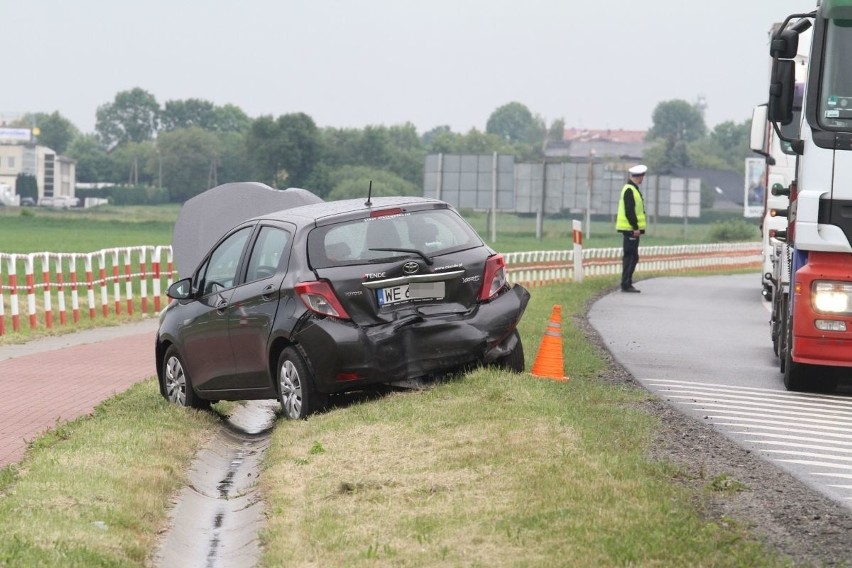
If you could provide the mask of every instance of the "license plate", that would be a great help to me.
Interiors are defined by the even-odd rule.
[[[414,300],[429,299],[443,299],[445,295],[445,282],[417,282],[377,290],[377,294],[379,306],[382,306]]]

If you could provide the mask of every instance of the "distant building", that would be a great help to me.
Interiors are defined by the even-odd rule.
[[[647,132],[631,130],[596,130],[565,128],[562,141],[548,141],[545,150],[546,157],[563,158],[588,159],[590,155],[599,158],[640,159],[644,156],[645,151],[650,145],[645,139]]]
[[[17,195],[16,185],[19,173],[36,177],[38,189],[38,201],[46,197],[75,197],[76,173],[76,163],[73,159],[59,155],[50,148],[38,145],[33,139],[31,129],[9,128],[0,128],[0,182],[11,186]]]

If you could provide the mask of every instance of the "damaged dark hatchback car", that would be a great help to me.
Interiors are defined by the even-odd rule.
[[[461,369],[490,364],[519,372],[524,370],[524,352],[517,328],[530,296],[525,288],[507,283],[503,257],[487,246],[472,227],[445,201],[408,196],[316,203],[290,208],[243,221],[225,234],[200,261],[191,276],[173,283],[167,293],[174,301],[161,313],[156,342],[156,360],[161,394],[173,403],[199,408],[218,400],[279,399],[285,417],[300,420],[323,406],[330,394],[439,376]]]

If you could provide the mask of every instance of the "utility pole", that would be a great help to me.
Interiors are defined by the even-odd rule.
[[[218,158],[214,156],[211,161],[208,174],[208,189],[218,186]]]
[[[594,149],[590,148],[588,158],[588,175],[587,192],[586,196],[587,204],[585,211],[585,217],[586,237],[588,240],[591,236],[591,219],[592,197],[592,189],[594,181],[594,163],[595,153]]]

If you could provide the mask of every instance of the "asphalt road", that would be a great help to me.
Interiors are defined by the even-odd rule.
[[[735,442],[774,463],[832,499],[852,509],[852,385],[844,384],[832,395],[786,392],[769,336],[769,304],[762,299],[758,274],[726,276],[657,278],[640,282],[641,295],[615,292],[597,301],[589,312],[589,321],[614,356],[641,384],[683,412],[708,423]]]

